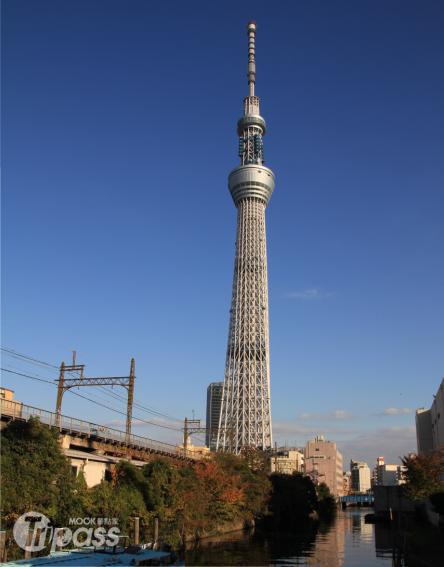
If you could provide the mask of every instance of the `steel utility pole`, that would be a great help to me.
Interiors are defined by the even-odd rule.
[[[206,428],[201,426],[201,419],[190,419],[185,417],[184,421],[183,436],[183,440],[184,456],[188,455],[187,454],[188,446],[188,441],[191,434],[198,433],[206,433]]]
[[[193,412],[193,419],[185,418],[184,417],[183,437],[183,442],[184,452],[185,457],[188,449],[188,442],[189,438],[192,434],[201,433],[206,433],[208,430],[208,428],[201,425],[201,419],[194,419],[194,409]],[[216,432],[220,429],[217,427],[213,428],[209,428],[210,432],[212,431]],[[231,435],[232,431],[229,427],[227,430],[227,435]]]
[[[56,426],[61,427],[61,417],[63,394],[71,388],[89,386],[121,386],[127,389],[127,405],[126,428],[126,437],[128,443],[131,435],[132,411],[134,394],[135,374],[135,359],[131,358],[130,371],[129,376],[119,377],[84,377],[84,371],[85,365],[81,364],[76,364],[76,354],[74,350],[73,355],[73,360],[71,365],[67,365],[63,362],[61,363],[57,389],[56,414]],[[78,373],[77,378],[65,378],[65,373]]]

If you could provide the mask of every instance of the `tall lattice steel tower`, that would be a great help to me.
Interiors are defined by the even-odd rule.
[[[269,335],[267,267],[266,245],[265,210],[273,191],[275,182],[273,172],[264,165],[263,137],[266,129],[265,120],[260,116],[259,99],[254,93],[256,76],[255,55],[256,23],[250,22],[247,27],[248,35],[248,75],[249,94],[244,100],[244,114],[238,123],[240,165],[229,174],[229,191],[238,210],[236,248],[228,341],[217,448],[236,453],[246,446],[268,449],[272,444],[272,435],[270,401]]]

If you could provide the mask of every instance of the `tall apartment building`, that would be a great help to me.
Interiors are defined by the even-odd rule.
[[[207,391],[206,427],[206,445],[212,450],[216,450],[217,437],[221,407],[223,382],[214,382],[209,384]]]
[[[292,474],[295,472],[304,472],[304,456],[302,452],[297,449],[280,449],[270,459],[270,468],[272,473],[287,474]]]
[[[352,460],[350,463],[351,481],[351,485],[352,491],[360,493],[364,493],[368,491],[371,487],[371,475],[369,466],[366,462],[354,461]]]
[[[313,479],[315,483],[320,483],[324,482],[329,488],[332,494],[336,497],[343,496],[343,463],[342,454],[339,452],[335,443],[327,440],[322,436],[318,436],[313,440],[307,442],[304,452],[305,472]]]
[[[422,454],[444,448],[444,378],[443,378],[429,410],[422,408],[416,410],[416,423],[417,443],[418,453]]]

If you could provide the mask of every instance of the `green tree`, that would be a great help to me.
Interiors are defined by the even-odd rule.
[[[87,515],[98,518],[113,518],[117,519],[119,528],[124,535],[129,535],[133,528],[133,518],[137,516],[147,524],[149,520],[149,516],[142,493],[138,487],[133,485],[129,482],[118,483],[113,486],[111,482],[104,480],[98,485],[90,489],[90,495],[91,503]]]
[[[321,518],[326,520],[331,518],[336,514],[337,508],[335,499],[331,493],[329,488],[326,483],[323,482],[316,486],[316,492],[318,500],[317,509],[318,513]]]
[[[270,501],[270,510],[272,514],[275,527],[288,527],[308,518],[313,512],[317,510],[318,502],[315,486],[310,478],[299,473],[294,473],[293,475],[277,474],[276,473],[271,475],[270,479],[272,484],[272,493]]]
[[[444,450],[440,450],[432,453],[405,456],[402,460],[405,467],[404,478],[406,482],[404,489],[407,497],[415,501],[420,501],[425,499],[434,493],[441,492],[444,490],[444,483],[442,478],[444,467]]]
[[[199,536],[205,529],[211,530],[212,526],[209,525],[208,516],[208,507],[209,497],[208,493],[204,491],[203,485],[197,475],[194,467],[183,467],[179,469],[176,488],[177,490],[175,524],[177,539],[182,545],[186,538]]]
[[[58,434],[44,425],[36,418],[32,418],[27,422],[11,421],[1,434],[2,484],[2,505],[4,517],[7,526],[11,526],[18,516],[28,511],[35,510],[44,514],[54,521],[65,521],[76,508],[76,492],[77,487],[69,461],[62,453],[58,440]]]
[[[158,459],[149,463],[143,467],[143,476],[145,480],[144,489],[144,496],[147,508],[151,511],[160,516],[168,516],[171,509],[175,507],[177,477],[178,475],[177,469],[167,461],[162,459]]]

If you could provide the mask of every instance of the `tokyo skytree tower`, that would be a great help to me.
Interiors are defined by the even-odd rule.
[[[259,99],[255,94],[256,67],[255,62],[255,46],[256,24],[252,21],[247,25],[248,39],[248,75],[249,94],[244,100],[244,114],[237,124],[240,165],[229,174],[229,189],[238,212],[236,248],[228,340],[217,449],[239,453],[243,447],[272,448],[272,437],[270,398],[269,332],[265,210],[274,189],[275,181],[273,172],[263,165],[264,161],[263,137],[266,130],[265,120],[260,116]]]

